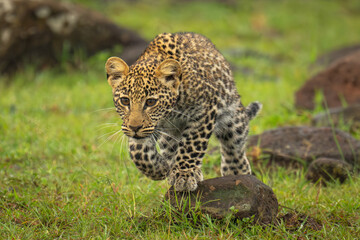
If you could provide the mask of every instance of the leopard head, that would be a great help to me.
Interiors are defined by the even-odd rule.
[[[117,57],[112,57],[107,60],[105,67],[107,74],[107,79],[109,84],[112,88],[113,94],[113,99],[116,109],[123,121],[122,130],[127,136],[135,138],[144,138],[150,136],[154,131],[160,120],[164,118],[167,114],[171,112],[177,100],[179,93],[179,89],[181,74],[181,66],[176,60],[170,59],[165,60],[160,63],[156,61],[139,61],[130,67],[121,59]]]

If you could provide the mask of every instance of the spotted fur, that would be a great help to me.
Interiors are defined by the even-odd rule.
[[[261,108],[261,104],[257,102],[251,103],[246,109],[242,104],[234,83],[232,73],[226,60],[210,41],[203,36],[193,33],[165,33],[157,36],[134,64],[129,67],[124,61],[116,57],[109,58],[106,64],[106,69],[109,83],[113,90],[113,98],[116,109],[123,121],[122,130],[129,138],[129,149],[131,157],[138,169],[151,179],[158,180],[168,178],[169,183],[174,186],[177,191],[194,191],[197,187],[197,183],[203,180],[201,169],[202,162],[210,137],[214,131],[221,144],[221,175],[251,174],[250,165],[246,157],[244,148],[249,129],[249,122],[258,112]],[[161,148],[159,153],[156,147],[157,142]]]

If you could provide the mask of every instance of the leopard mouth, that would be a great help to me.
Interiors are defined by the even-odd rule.
[[[123,128],[123,132],[126,136],[136,139],[143,139],[148,137],[152,135],[153,133],[153,131],[148,131],[150,130],[144,131],[136,131],[138,132],[131,131],[124,129]]]
[[[132,136],[132,138],[139,139],[143,139],[149,136],[140,136],[135,133],[136,134]]]
[[[136,132],[134,133],[135,132],[130,132],[124,131],[124,134],[128,137],[130,137],[136,139],[142,139],[147,137],[151,135],[149,134],[144,134]]]

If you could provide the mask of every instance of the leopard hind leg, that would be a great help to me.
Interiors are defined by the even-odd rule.
[[[222,111],[218,116],[215,130],[215,134],[221,145],[221,172],[222,176],[230,175],[251,174],[251,168],[245,152],[245,146],[249,130],[249,121],[257,115],[263,105],[257,102],[252,102],[248,107],[244,108],[241,103],[235,104]]]

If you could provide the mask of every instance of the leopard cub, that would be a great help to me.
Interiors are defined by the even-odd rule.
[[[249,129],[249,121],[257,115],[262,105],[256,101],[244,107],[237,92],[229,64],[208,38],[194,33],[165,33],[159,35],[153,40],[135,63],[129,67],[123,60],[117,57],[112,57],[107,60],[106,65],[107,79],[113,91],[113,100],[117,111],[123,121],[122,130],[128,137],[130,155],[136,166],[143,174],[154,180],[168,179],[169,184],[173,185],[177,191],[192,191],[196,189],[198,182],[203,180],[201,168],[203,158],[207,148],[210,136],[214,133],[221,145],[221,175],[251,174],[250,165],[245,154],[245,144]],[[157,150],[157,143],[160,151]]]

